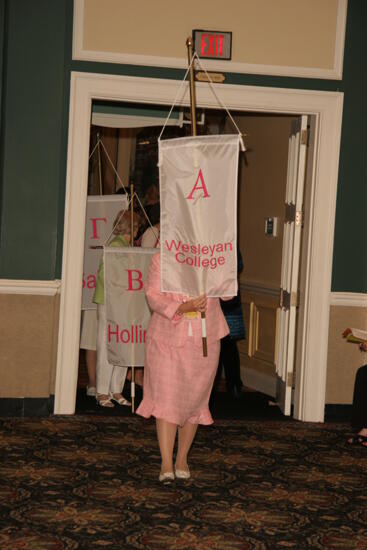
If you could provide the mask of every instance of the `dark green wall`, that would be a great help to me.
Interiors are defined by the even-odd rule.
[[[332,289],[336,291],[367,292],[367,249],[366,245],[367,229],[367,134],[366,130],[367,120],[367,75],[366,71],[367,61],[367,2],[363,0],[348,0],[348,21],[344,60],[343,84],[342,89],[345,95],[344,99],[343,120],[337,202]]]
[[[3,94],[4,80],[3,76],[4,76],[6,69],[5,61],[6,59],[6,54],[7,36],[5,24],[6,14],[6,9],[5,0],[0,0],[0,170],[3,163],[3,158],[4,146],[3,148],[4,138],[3,126],[2,122],[4,118],[4,111],[5,107],[2,100],[4,93]],[[1,241],[1,224],[2,202],[2,191],[1,178],[0,181],[0,243]]]
[[[62,109],[65,83],[64,65],[65,19],[66,7],[64,1],[34,0],[8,0],[6,13],[7,43],[6,67],[3,73],[4,85],[3,153],[1,170],[2,190],[1,263],[0,275],[4,278],[51,279],[55,277],[57,241],[57,229],[60,184],[60,175],[64,170],[65,157],[60,155],[63,145],[62,127],[65,114]]]
[[[3,79],[3,130],[0,154],[1,164],[2,208],[0,262],[0,278],[48,279],[59,278],[61,274],[63,217],[65,185],[70,70],[163,78],[182,80],[185,71],[150,67],[71,61],[72,29],[72,0],[8,0],[6,21],[7,33]],[[365,33],[367,26],[367,2],[363,0],[349,1],[344,72],[343,81],[273,77],[228,73],[226,82],[233,84],[344,91],[345,95],[335,238],[333,278],[332,289],[336,291],[367,292],[367,256],[365,252],[365,208],[367,196],[364,129],[367,118],[364,90],[366,86],[365,63],[367,44]]]

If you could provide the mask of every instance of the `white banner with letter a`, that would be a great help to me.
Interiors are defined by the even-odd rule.
[[[181,138],[159,141],[160,192],[161,202],[161,264],[162,278],[161,287],[163,292],[172,292],[195,296],[205,293],[210,297],[233,296],[237,294],[237,249],[236,245],[237,223],[237,190],[240,135],[215,135]]]
[[[145,340],[146,329],[151,315],[145,296],[144,285],[153,254],[157,253],[157,249],[142,248],[136,247],[112,248],[104,247],[104,278],[107,327],[107,348],[108,360],[112,365],[127,366],[144,366]]]

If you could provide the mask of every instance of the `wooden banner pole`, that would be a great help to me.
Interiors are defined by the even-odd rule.
[[[134,184],[130,182],[130,246],[133,247],[134,245]],[[134,366],[131,366],[131,396],[132,412],[135,413],[135,370]]]
[[[187,38],[186,44],[188,49],[188,61],[190,69],[189,68],[190,88],[190,99],[191,121],[191,132],[193,136],[197,135],[196,110],[196,102],[194,72],[194,64],[192,60],[193,58],[193,40],[191,36]]]
[[[196,106],[195,87],[194,67],[193,56],[193,40],[191,36],[187,38],[186,44],[188,51],[188,61],[190,69],[189,71],[190,83],[190,99],[191,121],[191,130],[192,136],[197,136]],[[201,312],[202,336],[203,356],[206,357],[207,355],[207,348],[206,325],[206,319],[205,312]]]

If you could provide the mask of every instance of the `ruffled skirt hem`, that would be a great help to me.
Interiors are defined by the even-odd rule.
[[[187,422],[194,424],[209,425],[213,424],[213,420],[208,407],[185,418],[181,415],[172,411],[173,410],[167,411],[162,407],[155,404],[146,398],[143,398],[136,412],[139,415],[145,418],[149,418],[152,416],[156,418],[165,420],[168,422],[182,426]]]

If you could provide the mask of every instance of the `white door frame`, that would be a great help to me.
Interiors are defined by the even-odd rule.
[[[295,367],[295,359],[297,318],[300,309],[294,301],[294,296],[301,290],[299,273],[302,268],[301,259],[301,252],[302,234],[304,230],[304,224],[296,222],[297,212],[304,212],[304,197],[307,151],[307,142],[302,139],[302,133],[308,133],[307,126],[311,127],[311,116],[302,115],[293,120],[290,131],[288,149],[288,159],[287,178],[284,202],[286,206],[294,205],[295,209],[294,218],[286,219],[284,224],[283,233],[281,274],[280,290],[281,294],[280,305],[277,318],[276,367],[277,383],[276,400],[284,415],[291,415],[292,390]],[[284,307],[283,300],[283,291],[289,294],[289,304]]]
[[[225,106],[230,110],[263,112],[285,114],[307,114],[316,116],[318,130],[311,192],[312,196],[306,262],[302,268],[305,272],[303,333],[301,343],[306,352],[302,354],[302,364],[297,364],[296,393],[299,397],[295,405],[295,418],[306,421],[323,421],[324,415],[329,318],[334,229],[343,99],[343,93],[233,85],[216,85],[217,93]],[[54,414],[74,414],[75,408],[78,368],[85,218],[87,191],[91,109],[93,99],[172,105],[180,85],[179,81],[171,80],[71,72],[69,128],[64,235],[57,364]],[[197,106],[209,108],[220,108],[208,84],[196,83]],[[184,83],[176,100],[179,105],[189,105],[189,84]]]

